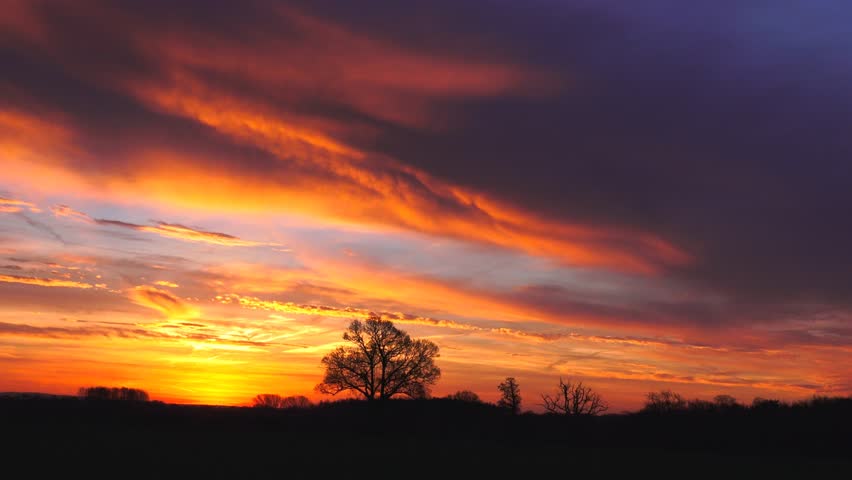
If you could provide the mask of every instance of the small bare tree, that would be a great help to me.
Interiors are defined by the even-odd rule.
[[[544,409],[549,413],[568,415],[596,415],[607,410],[609,407],[599,394],[581,382],[574,383],[570,381],[566,382],[561,378],[555,395],[542,394],[542,397]]]
[[[313,406],[312,402],[307,397],[300,395],[284,397],[277,394],[259,394],[253,400],[253,406],[259,408],[272,408],[276,409],[299,408],[307,408]]]
[[[272,408],[279,409],[284,407],[284,398],[277,394],[258,394],[253,400],[253,406],[259,408]]]
[[[497,406],[509,409],[512,413],[516,415],[520,413],[521,405],[521,398],[519,385],[514,377],[507,377],[504,382],[502,382],[498,385],[498,389],[501,393],[501,398],[497,401]]]

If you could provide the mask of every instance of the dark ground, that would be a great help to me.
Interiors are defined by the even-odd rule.
[[[3,439],[2,472],[23,471],[17,478],[42,478],[55,473],[67,478],[93,477],[144,478],[254,478],[259,477],[418,478],[472,475],[476,478],[495,477],[607,478],[612,476],[702,478],[852,478],[852,417],[848,403],[827,408],[754,410],[658,415],[612,415],[580,419],[527,414],[514,417],[492,406],[444,400],[392,401],[382,406],[365,402],[334,402],[307,409],[278,410],[79,400],[80,399],[0,399],[0,424]]]

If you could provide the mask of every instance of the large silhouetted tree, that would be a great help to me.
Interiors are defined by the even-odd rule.
[[[561,377],[559,383],[556,394],[552,395],[546,394],[542,394],[543,405],[546,411],[550,413],[569,415],[596,415],[607,410],[608,406],[603,400],[599,394],[581,382],[565,382]]]
[[[514,377],[508,377],[498,385],[498,389],[501,393],[501,397],[497,403],[498,406],[509,409],[514,414],[520,413],[521,403],[520,387]]]
[[[395,327],[391,321],[384,320],[372,313],[365,321],[353,320],[343,337],[351,346],[339,347],[321,360],[325,370],[323,381],[315,387],[319,392],[332,395],[345,391],[357,392],[368,400],[385,400],[400,394],[413,398],[422,398],[428,396],[430,386],[436,382],[441,373],[433,361],[438,355],[438,346],[429,340],[413,339],[405,332]]]

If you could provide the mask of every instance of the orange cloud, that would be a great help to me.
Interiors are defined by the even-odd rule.
[[[93,288],[94,285],[68,280],[45,278],[28,277],[12,275],[0,275],[0,282],[15,283],[34,285],[48,287],[61,287],[86,289]]]
[[[248,46],[212,31],[199,31],[190,25],[167,36],[152,34],[161,27],[114,9],[102,8],[90,13],[106,27],[123,25],[115,34],[129,38],[155,69],[150,75],[97,76],[90,80],[126,94],[155,109],[210,127],[232,142],[262,149],[281,161],[255,168],[237,158],[211,158],[207,155],[176,151],[146,142],[97,171],[98,191],[91,191],[92,176],[82,174],[57,153],[75,149],[65,123],[60,120],[54,134],[37,138],[55,139],[54,155],[45,154],[42,147],[18,169],[21,179],[38,179],[42,187],[50,184],[133,203],[141,197],[167,205],[204,210],[299,213],[328,222],[417,232],[495,245],[555,259],[568,264],[649,273],[690,261],[689,255],[656,235],[630,229],[586,225],[542,216],[465,187],[440,180],[398,161],[354,146],[353,137],[362,136],[361,127],[329,117],[313,117],[293,105],[313,97],[339,102],[373,117],[410,124],[429,122],[428,105],[445,96],[538,95],[554,82],[550,75],[507,62],[430,54],[404,48],[286,8],[271,12],[292,29],[293,35],[279,37],[273,32],[264,32],[264,41]],[[181,226],[164,224],[144,229],[175,238],[231,245],[246,245],[245,241],[191,232]],[[211,70],[240,78],[260,94],[226,89],[198,73]],[[10,118],[26,130],[47,131],[46,121],[13,114]],[[9,148],[25,151],[33,148],[26,136],[17,135]],[[323,78],[331,70],[345,76],[317,87],[316,78]],[[51,49],[55,42],[43,42],[42,48]],[[267,93],[281,101],[268,102]],[[420,112],[410,119],[407,112]]]
[[[151,232],[166,237],[189,241],[207,243],[226,246],[250,246],[271,245],[266,243],[244,240],[228,234],[197,229],[178,224],[171,224],[163,222],[159,222],[154,226],[138,226],[131,227],[137,230]]]
[[[424,173],[393,163],[361,163],[328,155],[329,161],[322,163],[322,154],[310,157],[315,164],[307,170],[258,172],[246,170],[237,178],[224,169],[205,163],[205,159],[165,152],[138,152],[130,165],[147,165],[144,174],[134,175],[130,181],[124,173],[102,172],[103,187],[94,192],[88,185],[91,181],[59,158],[50,157],[51,161],[20,161],[15,157],[10,157],[12,179],[37,190],[76,188],[77,193],[122,202],[137,202],[140,196],[173,209],[177,206],[205,211],[305,214],[332,224],[367,226],[378,229],[407,230],[489,244],[555,259],[566,264],[650,273],[666,265],[678,265],[689,261],[689,256],[659,237],[627,229],[594,227],[554,220],[521,210],[467,189],[436,180]],[[254,246],[262,243],[174,224],[140,225],[99,219],[98,224],[124,227],[184,240],[235,246]],[[59,209],[55,213],[68,216],[73,213]],[[317,168],[329,174],[316,177]]]
[[[367,309],[351,307],[338,307],[314,304],[303,304],[270,300],[263,300],[257,297],[234,294],[216,295],[215,300],[223,304],[237,304],[244,308],[295,314],[312,315],[341,318],[359,318],[374,313],[386,320],[401,324],[428,326],[488,334],[494,334],[513,337],[517,339],[546,342],[567,341],[596,344],[605,344],[651,348],[680,348],[698,350],[729,351],[725,348],[704,344],[694,344],[670,338],[666,339],[630,336],[590,335],[567,331],[536,332],[519,328],[490,327],[451,320],[420,316],[397,312],[381,311],[376,312]]]
[[[19,200],[0,197],[0,213],[16,213],[28,209],[33,212],[39,212],[40,210],[36,205],[30,202]]]
[[[210,89],[198,87],[193,72],[201,70],[230,74],[238,71],[261,91],[272,91],[290,101],[302,100],[308,91],[376,118],[415,127],[435,125],[429,101],[435,98],[452,96],[538,95],[557,89],[558,81],[552,75],[519,65],[481,58],[474,61],[461,55],[433,54],[409,49],[285,7],[269,13],[277,20],[278,27],[291,31],[289,35],[263,35],[262,41],[250,46],[237,43],[219,33],[187,28],[168,36],[152,35],[158,26],[135,22],[136,29],[131,33],[139,48],[160,64],[171,84],[162,85],[131,81],[136,93],[163,106],[187,93],[191,94],[169,108],[189,112],[200,98],[194,93]],[[337,143],[323,135],[301,128],[291,127],[284,130],[295,138],[332,144]],[[335,82],[317,82],[317,78],[325,78],[334,71]],[[304,125],[311,122],[296,122],[292,125]],[[130,18],[124,24],[134,24]]]
[[[269,172],[257,176],[247,171],[240,179],[187,157],[178,157],[163,152],[147,156],[148,173],[130,183],[116,177],[110,186],[113,192],[134,191],[168,205],[221,212],[292,213],[303,214],[332,224],[368,226],[378,230],[406,230],[488,244],[550,258],[572,265],[609,268],[634,272],[651,273],[666,265],[678,265],[689,261],[689,256],[663,240],[649,234],[626,229],[591,227],[548,219],[435,180],[420,172],[413,173],[407,169],[389,170],[377,165],[373,168],[352,163],[338,169],[331,163],[326,164],[329,176],[316,177],[297,172]]]
[[[173,282],[160,280],[162,281],[158,281],[154,282],[155,285],[173,288],[177,288],[180,286],[179,285]]]
[[[96,223],[94,219],[87,214],[77,211],[70,207],[66,205],[58,205],[50,207],[50,211],[57,217],[66,217],[75,219],[90,223]]]
[[[340,307],[312,304],[300,304],[292,302],[284,302],[265,300],[255,297],[236,294],[216,295],[215,301],[225,304],[236,303],[245,308],[306,315],[317,315],[330,317],[351,318],[365,317],[371,313],[375,313],[384,319],[403,324],[413,324],[440,327],[463,330],[478,330],[483,331],[492,330],[470,324],[447,320],[386,311],[374,312],[366,309],[351,307]]]
[[[130,300],[139,305],[153,309],[161,313],[168,318],[189,318],[197,316],[198,312],[191,306],[187,304],[178,297],[167,291],[148,286],[138,286],[129,290],[127,293]]]

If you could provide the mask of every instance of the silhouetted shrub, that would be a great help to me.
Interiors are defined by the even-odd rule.
[[[812,398],[798,401],[793,404],[792,407],[798,409],[802,409],[817,410],[827,412],[847,412],[852,411],[852,396],[848,397],[833,397],[814,395]]]
[[[121,387],[110,387],[97,386],[93,387],[81,387],[78,391],[78,397],[89,400],[104,400],[127,401],[146,402],[150,400],[148,393],[140,389]]]
[[[690,412],[695,413],[712,413],[717,411],[717,405],[714,403],[709,401],[698,399],[688,400],[686,409]]]
[[[282,402],[283,406],[280,408],[308,408],[313,406],[313,404],[307,397],[300,395],[296,395],[294,396],[290,396],[283,398]]]
[[[735,408],[741,405],[737,403],[735,398],[729,395],[724,394],[720,394],[715,396],[713,400],[717,407],[725,409],[726,408]]]
[[[481,403],[480,397],[474,392],[467,390],[461,390],[451,394],[447,395],[446,399],[447,398],[451,400],[474,403]]]
[[[760,397],[754,397],[751,407],[753,410],[762,411],[776,411],[788,406],[788,405],[780,400],[776,399],[767,399]]]

